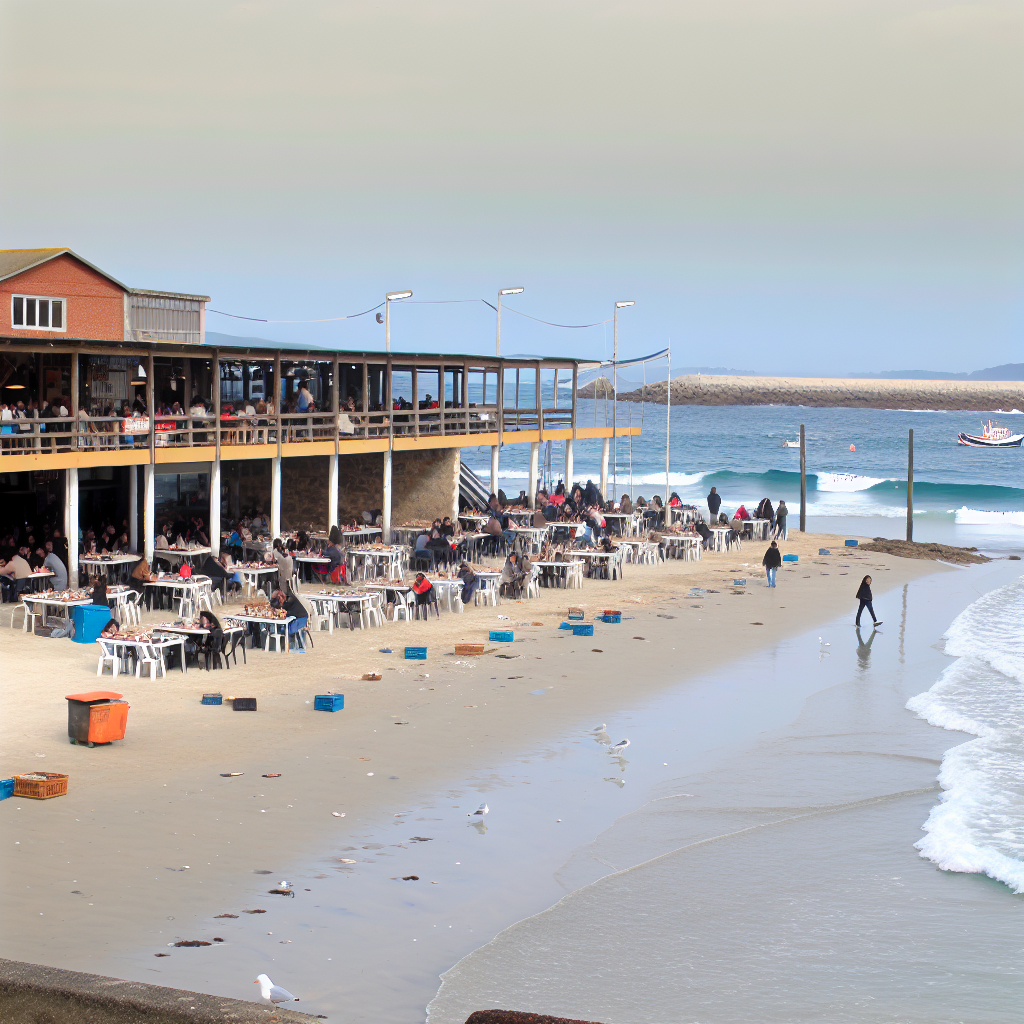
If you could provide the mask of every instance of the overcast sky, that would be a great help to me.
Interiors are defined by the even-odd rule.
[[[277,320],[318,319],[358,312],[379,302],[387,289],[413,288],[416,299],[490,298],[503,286],[525,285],[515,307],[543,319],[576,325],[606,319],[616,298],[637,300],[620,318],[620,352],[633,356],[672,343],[675,365],[715,365],[772,373],[820,373],[915,368],[966,371],[1023,358],[1024,184],[1024,4],[1013,2],[942,3],[907,0],[627,0],[290,2],[1,0],[0,5],[0,248],[67,245],[131,285],[209,293],[214,309]],[[397,350],[493,351],[494,313],[478,302],[464,305],[413,305],[394,311],[393,343]],[[209,330],[375,349],[384,337],[372,316],[335,324],[258,324],[209,314]],[[594,356],[611,350],[610,327],[564,332],[512,315],[503,318],[503,351]]]

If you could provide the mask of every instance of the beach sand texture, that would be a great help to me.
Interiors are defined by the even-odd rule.
[[[742,552],[710,554],[701,561],[627,567],[622,582],[586,581],[583,591],[542,590],[540,599],[373,630],[316,634],[316,649],[302,656],[249,652],[248,665],[213,673],[171,671],[166,679],[96,678],[96,649],[0,628],[7,697],[14,711],[3,718],[2,741],[9,773],[42,769],[70,774],[69,796],[53,801],[6,800],[0,956],[252,999],[251,976],[285,954],[306,955],[299,934],[288,948],[272,923],[278,897],[261,894],[285,877],[252,875],[348,846],[369,821],[390,821],[405,808],[429,801],[452,779],[478,778],[484,790],[490,767],[588,720],[744,657],[842,614],[852,614],[854,592],[864,572],[875,572],[877,594],[937,570],[936,565],[844,549],[835,537],[793,534],[783,549],[800,554],[800,562],[783,566],[777,590],[767,590],[759,563],[766,544],[746,542]],[[132,705],[124,742],[91,750],[67,744],[65,695],[98,686],[123,692]],[[588,620],[608,606],[624,611],[621,626],[598,625],[594,638],[570,638],[557,628],[570,604],[586,606]],[[170,950],[172,959],[152,959],[169,942],[213,935],[229,939],[202,970],[183,959],[203,950]],[[490,628],[513,628],[517,641],[481,658],[452,657],[456,641],[485,641]],[[256,714],[200,705],[200,695],[211,690],[259,699]],[[388,995],[362,992],[354,1019],[388,1019]],[[312,712],[314,694],[343,691],[347,710],[331,715]],[[337,962],[316,986],[330,992],[359,986]],[[427,662],[402,661],[405,644],[427,645]],[[336,935],[306,937],[318,946],[345,934],[341,917]],[[477,935],[440,970],[491,936]],[[370,670],[384,673],[380,683],[357,679]],[[693,598],[690,586],[719,591]],[[732,588],[734,577],[747,577],[747,587]],[[148,621],[166,621],[169,613],[151,613]],[[818,557],[819,545],[832,548],[832,556]]]

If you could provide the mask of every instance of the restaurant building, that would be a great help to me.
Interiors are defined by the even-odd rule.
[[[574,440],[603,438],[602,491],[606,491],[609,443],[614,427],[578,425],[576,396],[579,359],[363,352],[329,348],[292,349],[240,338],[237,345],[206,343],[206,296],[129,287],[68,249],[0,250],[0,404],[7,407],[0,437],[0,493],[6,521],[24,523],[55,515],[70,538],[78,538],[79,524],[101,516],[127,522],[132,545],[151,561],[158,521],[195,514],[209,522],[214,553],[219,553],[222,522],[235,521],[243,508],[257,506],[269,513],[275,537],[286,529],[322,529],[379,509],[387,541],[392,521],[458,513],[462,447],[491,446],[491,489],[496,491],[500,447],[509,444],[530,444],[529,496],[536,492],[540,446],[548,440],[564,441],[566,482],[571,483]],[[71,576],[77,578],[77,544],[71,543]],[[640,429],[618,427],[619,437]]]

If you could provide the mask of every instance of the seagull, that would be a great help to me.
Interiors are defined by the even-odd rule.
[[[299,1001],[299,997],[296,997],[291,993],[285,989],[272,983],[270,978],[265,974],[260,974],[254,983],[261,986],[261,997],[275,1006],[280,1003],[291,1001]]]
[[[594,733],[601,733],[605,732],[607,728],[607,724],[603,724],[595,728],[591,731]]]
[[[466,816],[483,816],[489,813],[489,808],[485,802],[480,805],[477,810]]]
[[[819,645],[827,647],[831,645],[829,644],[831,643],[823,641],[823,638],[819,636]]]
[[[609,752],[620,756],[630,744],[629,739],[624,739],[614,744],[609,748]]]

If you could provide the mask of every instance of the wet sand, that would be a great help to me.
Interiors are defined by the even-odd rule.
[[[859,576],[873,571],[878,595],[928,573],[959,571],[884,555],[850,554],[830,537],[796,534],[784,548],[801,554],[801,562],[782,569],[777,590],[765,589],[759,565],[764,543],[690,563],[629,567],[622,582],[586,581],[583,591],[543,591],[540,599],[374,630],[317,634],[315,650],[302,656],[250,652],[247,666],[215,673],[172,671],[166,680],[96,678],[94,649],[0,628],[0,645],[11,708],[3,723],[4,774],[41,769],[71,773],[69,797],[49,802],[6,800],[2,956],[252,999],[251,979],[262,969],[305,997],[303,1009],[351,1019],[418,1020],[442,970],[516,920],[547,907],[566,891],[552,878],[571,852],[635,806],[654,776],[620,789],[612,766],[593,779],[565,753],[564,738],[603,721],[628,730],[630,708],[842,614],[851,616]],[[132,705],[125,742],[91,750],[67,744],[65,695],[102,685],[123,692]],[[709,694],[707,744],[720,745],[778,714],[770,699],[753,715],[738,715],[727,686]],[[571,638],[557,628],[569,603],[585,605],[589,617],[607,606],[623,609],[622,625],[597,624],[594,638]],[[480,659],[453,657],[456,640],[482,641],[497,626],[514,628],[518,642]],[[209,689],[260,700],[255,715],[198,703]],[[331,715],[311,711],[315,693],[345,692],[346,711]],[[504,827],[506,839],[473,865],[460,863],[469,841],[493,841]],[[426,643],[427,663],[407,662],[378,650]],[[289,873],[303,873],[295,900],[266,893]],[[481,837],[466,816],[483,798],[494,807]],[[212,947],[167,950],[169,941],[225,938]],[[345,678],[382,670],[381,683]],[[749,580],[740,596],[729,585],[737,574]],[[692,599],[691,585],[720,591]],[[410,935],[409,912],[424,928]],[[832,556],[817,558],[818,546],[831,546]]]

